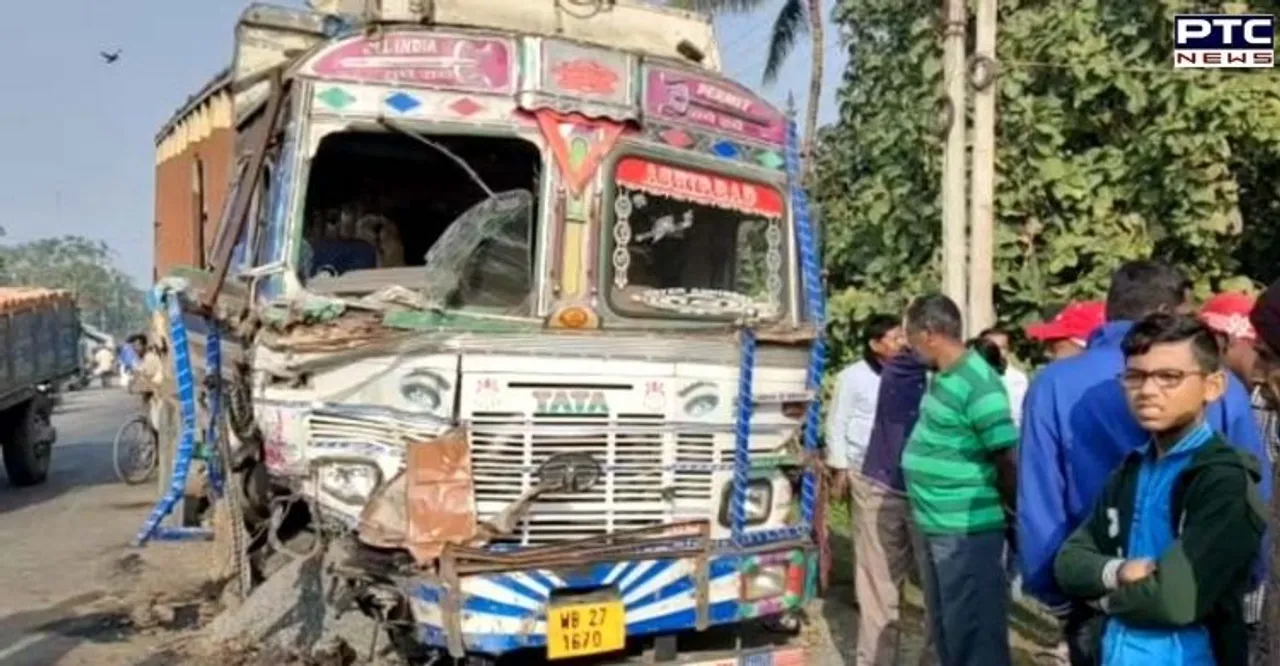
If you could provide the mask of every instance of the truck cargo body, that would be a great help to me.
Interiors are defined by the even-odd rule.
[[[49,423],[52,407],[49,391],[63,380],[80,372],[82,358],[79,352],[80,325],[74,300],[69,292],[30,288],[0,288],[0,440],[9,481],[15,485],[30,485],[42,482],[46,478],[53,439],[53,431]]]

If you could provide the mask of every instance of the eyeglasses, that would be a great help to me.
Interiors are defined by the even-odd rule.
[[[1190,376],[1206,376],[1210,374],[1203,371],[1192,371],[1180,369],[1159,369],[1151,371],[1146,371],[1135,369],[1127,369],[1119,375],[1119,379],[1127,390],[1138,390],[1144,387],[1148,380],[1153,380],[1158,388],[1162,390],[1172,390],[1180,386]]]

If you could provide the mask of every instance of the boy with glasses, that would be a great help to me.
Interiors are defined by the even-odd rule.
[[[1241,601],[1251,584],[1251,570],[1265,532],[1265,512],[1258,490],[1262,467],[1255,457],[1228,444],[1206,419],[1206,407],[1223,396],[1228,383],[1217,342],[1208,327],[1189,317],[1163,313],[1152,315],[1134,325],[1121,342],[1126,364],[1120,378],[1131,413],[1150,437],[1109,478],[1089,517],[1067,540],[1055,558],[1054,571],[1060,589],[1074,600],[1092,605],[1105,615],[1090,630],[1097,661],[1108,666],[1183,665],[1247,666],[1248,658],[1247,630]]]
[[[1136,322],[1156,313],[1192,313],[1187,300],[1192,285],[1182,270],[1161,261],[1140,260],[1125,263],[1113,273],[1106,300],[1107,323],[1091,335],[1086,350],[1079,355],[1049,364],[1032,380],[1026,400],[1019,450],[1018,546],[1024,590],[1045,603],[1061,621],[1072,666],[1092,666],[1097,663],[1088,652],[1086,630],[1096,619],[1096,610],[1085,604],[1069,603],[1057,586],[1052,563],[1064,540],[1087,518],[1107,478],[1134,450],[1149,443],[1150,437],[1129,409],[1123,386],[1116,378],[1126,367],[1121,343]],[[1224,394],[1204,410],[1207,422],[1231,444],[1255,455],[1266,467],[1261,491],[1265,499],[1270,497],[1270,470],[1246,387],[1233,376],[1227,375]],[[1260,560],[1254,582],[1263,581],[1265,560]]]

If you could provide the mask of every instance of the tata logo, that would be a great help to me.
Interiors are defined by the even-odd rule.
[[[609,408],[603,391],[574,390],[539,390],[533,392],[533,396],[537,402],[537,413],[555,415],[559,414],[572,415],[609,415]]]

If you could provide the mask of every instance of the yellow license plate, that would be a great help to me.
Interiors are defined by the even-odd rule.
[[[547,659],[560,659],[578,657],[616,651],[624,648],[626,639],[624,604],[620,601],[607,601],[553,606],[549,608],[547,622]]]

